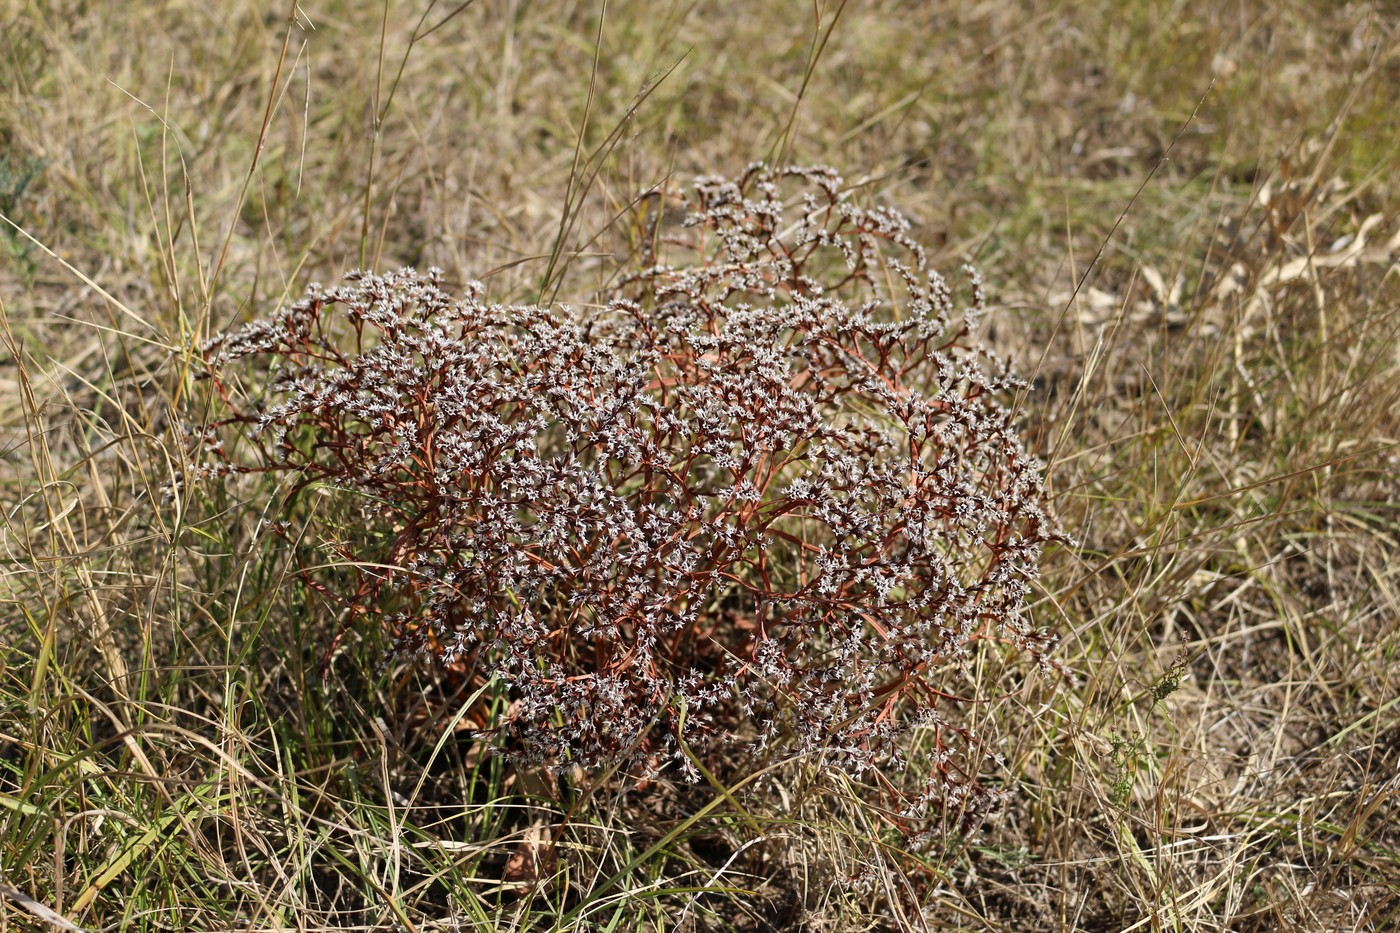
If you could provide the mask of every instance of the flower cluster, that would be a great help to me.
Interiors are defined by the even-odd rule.
[[[739,747],[799,752],[860,777],[889,774],[917,744],[927,780],[910,794],[879,778],[911,819],[937,799],[974,822],[997,798],[977,780],[986,746],[950,714],[950,682],[980,644],[1008,646],[1047,666],[1056,641],[1027,618],[1027,599],[1043,545],[1061,536],[1046,510],[1041,477],[999,400],[1015,382],[971,334],[985,298],[970,269],[970,306],[962,311],[896,211],[858,206],[831,170],[752,167],[739,179],[698,181],[681,226],[656,232],[644,264],[587,310],[489,304],[479,284],[453,298],[437,273],[351,274],[341,287],[312,286],[304,300],[208,345],[205,358],[232,414],[215,427],[245,426],[266,459],[235,465],[215,443],[207,470],[278,470],[355,493],[382,510],[386,534],[364,538],[359,591],[346,595],[355,617],[390,626],[401,645],[500,679],[515,700],[499,730],[508,754],[553,765],[621,763],[652,773],[670,766],[693,775],[692,757]],[[235,402],[228,372],[261,360],[268,401],[259,407]]]

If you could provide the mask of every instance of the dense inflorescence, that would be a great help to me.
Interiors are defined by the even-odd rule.
[[[987,745],[949,714],[949,681],[981,644],[1008,646],[1047,666],[1056,640],[1030,622],[1026,605],[1043,545],[1060,536],[1047,512],[1038,463],[1026,453],[1000,400],[1015,383],[971,332],[985,301],[977,275],[968,269],[970,302],[962,312],[895,210],[858,207],[831,170],[752,168],[737,180],[701,179],[676,230],[656,230],[644,264],[587,310],[489,304],[479,283],[453,298],[437,273],[354,274],[207,346],[211,373],[233,413],[208,433],[215,454],[205,473],[272,469],[356,493],[383,510],[390,536],[365,537],[359,589],[347,598],[353,618],[387,624],[401,646],[499,678],[514,702],[499,729],[508,754],[553,765],[621,763],[651,774],[671,766],[693,776],[692,757],[739,747],[801,753],[860,778],[902,771],[915,744],[926,781],[909,791],[877,779],[911,819],[939,800],[971,823],[997,799],[977,778]],[[268,401],[256,408],[234,402],[226,372],[247,357],[264,362]],[[223,427],[244,424],[265,458],[255,465],[232,464],[217,441]]]

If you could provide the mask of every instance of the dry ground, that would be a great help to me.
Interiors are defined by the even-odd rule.
[[[0,929],[265,930],[1393,930],[1400,927],[1400,239],[1400,17],[1392,3],[995,0],[969,4],[568,2],[115,4],[0,1],[0,504]],[[986,338],[1034,381],[1020,408],[1076,545],[1049,555],[1036,605],[1041,622],[1059,629],[1078,684],[1026,683],[981,712],[1005,735],[1010,808],[981,832],[918,865],[888,849],[869,893],[843,882],[887,840],[838,785],[795,764],[743,788],[750,827],[711,786],[637,789],[594,776],[563,787],[505,767],[458,733],[441,679],[382,664],[371,632],[343,647],[321,679],[335,618],[288,580],[272,489],[168,490],[181,465],[176,423],[199,414],[190,345],[353,267],[442,266],[451,282],[484,277],[496,299],[584,296],[622,260],[636,193],[765,159],[834,164],[870,198],[904,208],[943,269],[972,257],[997,303]],[[331,504],[303,522],[309,546],[338,532]]]

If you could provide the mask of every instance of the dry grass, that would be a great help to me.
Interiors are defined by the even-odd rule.
[[[1400,56],[1393,4],[996,1],[932,13],[933,4],[611,4],[479,2],[467,8],[332,3],[275,9],[250,3],[129,5],[0,0],[0,213],[0,414],[0,928],[43,929],[773,930],[1390,930],[1400,922],[1400,308],[1397,122]],[[710,785],[627,790],[602,776],[558,783],[481,756],[451,679],[376,665],[381,646],[369,634],[330,650],[332,609],[286,580],[292,553],[267,523],[283,516],[275,487],[169,490],[180,469],[175,422],[199,415],[191,342],[356,266],[441,265],[451,281],[486,277],[495,298],[586,297],[625,257],[631,197],[651,186],[772,156],[832,164],[914,216],[940,267],[972,254],[1000,306],[988,338],[1037,378],[1022,415],[1049,464],[1058,507],[1083,547],[1051,557],[1038,610],[1063,631],[1077,689],[1032,683],[984,709],[1004,733],[1017,800],[1001,820],[917,873],[889,858],[868,895],[842,882],[887,839],[840,783],[795,764],[722,776],[745,813]],[[331,500],[298,503],[293,529],[313,549],[347,520]]]

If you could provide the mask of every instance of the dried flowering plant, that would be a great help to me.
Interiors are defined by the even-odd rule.
[[[345,596],[351,620],[387,625],[400,646],[499,679],[514,701],[498,732],[508,755],[553,766],[620,763],[650,774],[672,766],[694,777],[697,757],[739,747],[797,752],[861,778],[912,823],[939,801],[970,825],[996,803],[997,793],[978,780],[988,746],[954,716],[953,678],[981,646],[1008,648],[1049,667],[1056,638],[1030,623],[1026,604],[1043,545],[1061,536],[1047,510],[1041,477],[999,401],[1016,382],[972,334],[985,297],[970,269],[970,306],[962,312],[895,210],[859,207],[830,170],[752,167],[738,180],[701,179],[676,230],[657,230],[642,267],[587,310],[489,304],[479,283],[453,298],[436,272],[353,273],[341,287],[312,286],[303,300],[206,346],[212,377],[232,413],[209,429],[210,472],[279,470],[356,493],[381,512],[388,534],[361,542],[359,588]],[[229,373],[261,365],[268,401],[257,407],[238,402]],[[229,426],[244,426],[263,456],[255,463],[231,463],[218,439]],[[900,786],[885,775],[916,767],[923,780]]]

